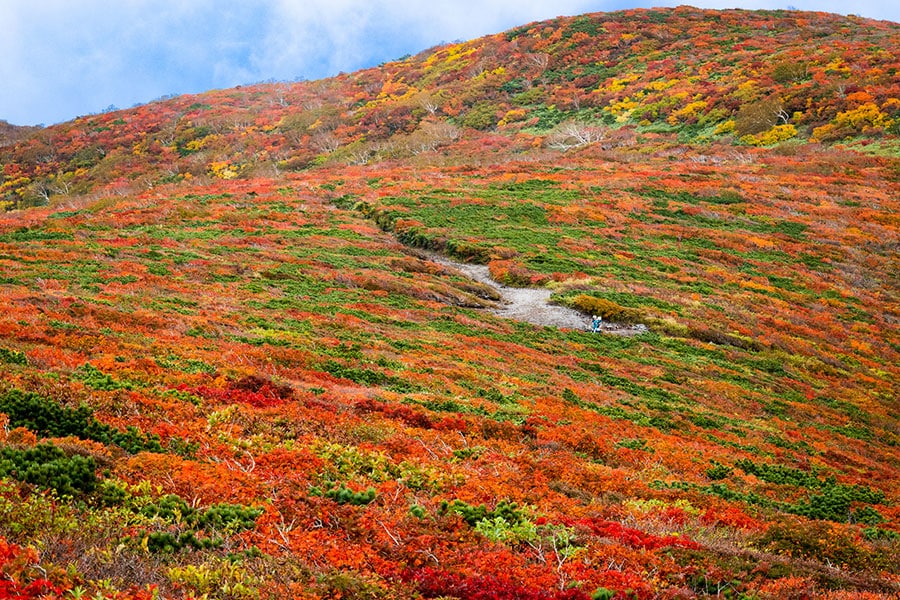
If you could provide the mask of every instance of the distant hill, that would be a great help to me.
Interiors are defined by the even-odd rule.
[[[0,147],[12,145],[26,138],[39,128],[36,127],[20,126],[13,125],[0,119]]]
[[[230,165],[226,173],[245,174],[256,169],[296,170],[327,163],[367,163],[404,157],[490,132],[527,146],[567,135],[556,129],[572,122],[602,128],[606,145],[629,144],[636,133],[667,136],[692,144],[728,143],[740,148],[812,141],[849,144],[860,151],[896,157],[900,119],[899,26],[893,23],[827,14],[784,11],[705,11],[683,7],[593,14],[529,24],[502,34],[435,48],[380,67],[315,82],[266,84],[174,98],[132,109],[84,117],[45,130],[0,154],[4,162],[17,165],[0,189],[6,202],[30,204],[47,201],[47,176],[68,181],[65,190],[83,192],[116,178],[164,181],[187,174],[206,175],[220,162]]]
[[[0,597],[189,598],[426,598],[563,600],[685,598],[888,600],[900,592],[900,423],[896,407],[900,391],[900,25],[850,17],[789,11],[710,11],[682,8],[592,14],[525,25],[505,33],[443,46],[378,67],[315,82],[261,84],[174,98],[32,130],[3,125],[0,161]],[[521,287],[531,299],[547,297],[565,318],[526,318],[502,302]]]

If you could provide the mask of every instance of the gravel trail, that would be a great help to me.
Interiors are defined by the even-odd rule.
[[[502,300],[497,308],[488,310],[498,316],[539,325],[588,331],[590,327],[590,318],[573,309],[549,303],[551,290],[544,288],[524,288],[505,286],[491,279],[487,265],[459,263],[441,255],[429,253],[429,257],[432,261],[455,270],[470,278],[493,288],[501,295]],[[627,336],[636,335],[647,331],[646,325],[627,325],[605,322],[601,324],[601,332],[610,334]]]

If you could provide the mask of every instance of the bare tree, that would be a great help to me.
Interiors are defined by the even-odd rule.
[[[567,121],[557,126],[547,138],[547,146],[554,149],[566,151],[570,149],[588,145],[599,142],[605,139],[607,134],[606,129],[601,127],[578,121]]]
[[[409,151],[414,155],[424,152],[432,151],[441,146],[449,144],[458,139],[460,132],[459,127],[447,121],[425,122],[414,132],[408,137],[407,142]]]
[[[29,200],[29,205],[44,205],[48,204],[54,190],[50,183],[44,179],[39,179],[29,184],[27,189],[31,196]]]
[[[314,134],[311,142],[314,147],[321,152],[327,154],[332,153],[340,147],[340,140],[329,131],[321,131]]]
[[[735,132],[740,136],[758,134],[771,128],[780,122],[787,123],[790,117],[785,109],[781,99],[774,96],[743,105],[735,117]]]
[[[419,94],[416,99],[419,106],[431,115],[435,115],[438,109],[440,108],[435,99],[432,95],[426,92]]]
[[[536,53],[530,53],[526,54],[527,59],[533,64],[542,72],[546,69],[549,63],[550,56],[547,53],[540,52]]]

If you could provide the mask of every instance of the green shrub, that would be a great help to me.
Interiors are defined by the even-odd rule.
[[[149,551],[155,553],[174,553],[184,549],[205,550],[219,548],[225,543],[216,533],[232,534],[253,528],[264,509],[224,503],[212,505],[204,509],[191,508],[180,496],[170,494],[159,498],[155,501],[145,505],[138,512],[145,517],[159,519],[170,524],[183,526],[185,530],[180,532],[164,531],[156,531],[139,535],[140,542]]]
[[[96,390],[111,391],[122,389],[132,389],[133,387],[130,383],[124,382],[119,382],[88,363],[86,363],[74,373],[73,378],[81,381],[89,387]]]
[[[384,387],[391,390],[406,393],[418,391],[418,387],[400,378],[393,375],[389,375],[367,368],[356,368],[347,366],[336,361],[328,361],[321,365],[322,370],[336,377],[347,379],[363,385],[375,387]]]
[[[164,451],[157,436],[143,433],[134,426],[130,426],[123,432],[96,420],[91,409],[83,405],[75,409],[64,407],[35,393],[12,390],[0,397],[0,412],[8,414],[11,427],[24,427],[43,437],[61,437],[72,436],[105,444],[114,444],[133,454],[142,451],[162,453]]]
[[[810,559],[822,562],[828,561],[838,567],[860,569],[864,569],[870,564],[872,557],[870,552],[858,542],[853,533],[836,525],[819,521],[801,522],[787,520],[770,526],[754,543],[759,549],[800,559]]]
[[[96,501],[100,506],[107,507],[121,506],[129,499],[130,495],[126,484],[116,480],[108,479],[101,481],[96,491]]]
[[[527,518],[523,510],[519,509],[517,503],[504,500],[499,501],[493,510],[488,510],[484,504],[473,506],[459,500],[455,500],[452,502],[442,501],[440,507],[440,514],[451,512],[460,515],[470,526],[475,527],[481,520],[493,520],[499,517],[509,524],[514,525],[518,524]]]
[[[315,486],[310,489],[310,496],[323,496],[343,505],[348,504],[358,506],[364,506],[369,504],[375,500],[377,494],[375,489],[371,487],[364,491],[360,492],[355,492],[343,485],[324,491]]]
[[[720,480],[724,479],[728,477],[732,474],[733,470],[732,468],[725,465],[720,464],[716,463],[713,467],[707,469],[706,474],[707,477],[712,480]]]
[[[475,526],[475,531],[490,540],[496,543],[516,543],[524,541],[529,542],[537,538],[537,527],[530,520],[523,520],[517,523],[511,523],[502,517],[496,516],[492,518],[485,518],[477,522]]]
[[[569,388],[565,388],[561,395],[562,399],[566,402],[573,405],[580,406],[582,402],[578,395]]]
[[[93,457],[75,455],[70,457],[61,449],[51,444],[40,444],[32,448],[18,449],[7,447],[0,449],[0,477],[10,477],[39,487],[56,491],[59,495],[72,496],[91,493],[97,486],[96,463]]]
[[[870,541],[900,541],[900,533],[895,531],[876,527],[867,527],[862,530],[862,533],[865,538]]]
[[[497,107],[493,102],[485,101],[475,104],[464,116],[461,123],[465,126],[480,130],[486,130],[495,126],[498,122],[497,111]]]
[[[824,488],[820,494],[813,494],[806,501],[787,506],[786,511],[813,519],[828,520],[838,522],[859,522],[867,524],[876,524],[884,519],[875,509],[869,507],[861,507],[857,509],[852,509],[852,504],[856,502],[879,502],[883,500],[883,494],[861,486],[832,485]]]
[[[27,359],[24,353],[20,351],[11,350],[0,347],[0,362],[11,364],[16,364],[24,366],[28,365]]]
[[[198,550],[204,550],[217,548],[222,546],[223,542],[221,539],[208,537],[198,538],[194,532],[189,531],[178,534],[169,532],[151,532],[144,538],[147,548],[150,552],[171,554],[186,548],[192,548]]]
[[[470,459],[477,460],[486,449],[482,446],[473,446],[454,450],[453,452],[453,456],[458,459],[463,460]]]
[[[809,472],[775,464],[758,464],[748,459],[735,460],[735,465],[746,473],[751,474],[764,481],[771,483],[815,489],[822,487],[828,481],[819,479],[815,472]]]
[[[615,447],[641,451],[652,453],[655,451],[647,445],[647,440],[640,438],[632,438],[630,439],[622,439],[615,444]]]
[[[161,497],[155,501],[141,508],[140,513],[144,516],[152,518],[158,518],[171,523],[182,522],[193,529],[211,531],[220,531],[225,530],[235,532],[253,528],[259,516],[264,512],[262,508],[249,507],[241,505],[224,503],[212,505],[204,509],[196,509],[189,506],[184,499],[176,495],[169,494]]]
[[[885,501],[884,493],[866,486],[838,484],[833,476],[821,480],[815,472],[808,472],[781,465],[757,464],[747,459],[742,459],[735,462],[735,466],[747,473],[752,474],[763,481],[780,485],[787,485],[815,491],[804,500],[794,503],[780,503],[779,508],[785,512],[804,516],[811,519],[839,522],[854,522],[873,525],[883,521],[883,516],[870,506],[854,508],[853,504],[879,504]]]
[[[597,315],[601,316],[604,320],[619,323],[634,323],[641,322],[644,317],[643,312],[637,309],[627,308],[609,300],[586,294],[579,294],[569,301],[570,306],[586,314]]]

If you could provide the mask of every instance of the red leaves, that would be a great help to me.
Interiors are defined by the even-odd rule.
[[[551,591],[527,587],[501,577],[491,576],[480,576],[470,577],[438,569],[427,568],[414,572],[405,574],[404,578],[413,583],[420,594],[426,598],[436,598],[446,596],[456,597],[462,600],[589,600],[589,596],[583,591],[576,589],[560,591]]]
[[[364,413],[379,412],[383,414],[387,417],[399,420],[411,426],[426,429],[430,429],[435,426],[430,417],[422,411],[402,404],[391,404],[380,402],[373,399],[367,398],[355,404],[356,409]]]
[[[766,86],[796,89],[813,101],[790,107],[809,128],[871,102],[896,119],[900,101],[884,99],[889,85],[875,82],[824,98],[763,68],[759,86],[740,89],[741,71],[723,73],[695,99],[693,75],[671,77],[679,60],[658,60],[638,77],[613,72],[615,54],[654,40],[678,50],[690,42],[693,71],[714,45],[705,16],[680,10],[657,22],[662,13],[627,12],[587,36],[591,22],[562,19],[471,47],[443,48],[423,61],[415,59],[329,83],[285,85],[276,103],[268,86],[212,93],[201,101],[174,99],[113,116],[98,115],[57,127],[11,153],[0,189],[27,191],[26,177],[109,192],[110,200],[60,199],[55,208],[0,216],[0,286],[6,310],[0,317],[0,348],[26,352],[30,367],[0,365],[3,386],[40,387],[65,405],[91,404],[118,428],[137,417],[143,430],[192,440],[197,453],[112,457],[111,474],[134,484],[145,481],[198,503],[223,501],[268,506],[255,531],[246,534],[263,552],[320,569],[348,570],[349,582],[395,583],[398,577],[426,598],[582,600],[599,586],[626,597],[687,595],[688,571],[722,573],[723,583],[742,576],[730,560],[701,549],[704,567],[681,565],[667,548],[699,549],[697,542],[669,533],[706,525],[749,544],[766,522],[690,488],[669,490],[665,503],[642,505],[639,524],[616,522],[655,477],[706,486],[708,459],[752,446],[797,467],[816,460],[848,484],[869,477],[887,491],[895,473],[879,422],[893,423],[887,407],[867,399],[898,380],[887,303],[897,202],[888,185],[890,167],[873,159],[822,147],[789,146],[771,154],[715,144],[677,145],[673,134],[644,132],[638,147],[630,102],[651,122],[725,120]],[[455,252],[487,261],[494,279],[523,286],[555,280],[560,291],[599,291],[620,307],[646,309],[666,335],[623,342],[525,329],[485,314],[458,310],[486,291],[448,274],[425,255],[413,255],[351,209],[359,202],[394,216],[394,237],[411,246],[458,242]],[[570,557],[521,541],[496,543],[454,515],[438,514],[442,497],[493,506],[501,497],[527,504],[545,543],[565,525]],[[560,114],[576,103],[624,122],[601,142],[548,159],[536,114],[555,103]],[[507,117],[497,133],[463,132],[438,163],[405,160],[399,146],[449,114],[468,119],[476,102]],[[0,600],[41,594],[32,557],[2,541]],[[88,362],[135,390],[92,391],[68,384],[65,374]],[[309,495],[310,488],[378,489],[379,500],[362,507]],[[66,172],[71,156],[98,144],[108,153],[89,173]],[[806,65],[823,92],[843,67],[830,59]],[[885,64],[887,54],[864,61],[863,37],[841,48],[844,64]],[[735,45],[748,61],[767,54],[774,37]],[[291,173],[336,141],[348,143],[315,168]],[[780,17],[722,14],[715,19],[746,19],[773,32]],[[225,164],[242,178],[204,182],[211,164]],[[787,413],[764,428],[751,426],[770,411]],[[890,506],[882,530],[895,530],[900,512]],[[754,483],[736,479],[725,483],[748,492]],[[558,590],[566,582],[581,582],[583,590]],[[306,112],[313,99],[327,111]]]
[[[435,429],[441,431],[459,431],[464,432],[468,430],[468,424],[466,420],[457,416],[446,416],[436,420],[423,411],[403,404],[392,404],[369,398],[365,398],[355,404],[356,410],[362,413],[369,413],[378,412],[389,418],[398,420],[408,425],[425,429]]]
[[[23,600],[35,598],[46,598],[50,594],[58,594],[62,591],[46,579],[37,579],[24,586],[22,586],[14,581],[0,580],[0,600]]]
[[[664,547],[677,547],[693,549],[701,549],[700,545],[692,540],[672,535],[662,537],[646,533],[639,530],[627,527],[617,522],[604,520],[596,518],[586,518],[565,522],[565,524],[590,531],[593,535],[613,539],[632,547],[653,550]]]
[[[513,286],[536,286],[543,285],[550,277],[547,275],[535,272],[525,267],[518,261],[514,259],[508,259],[506,260],[492,260],[489,264],[490,275],[493,279],[502,283]]]
[[[54,585],[48,580],[44,578],[39,578],[26,583],[20,580],[23,574],[22,563],[31,563],[37,558],[32,553],[14,544],[9,544],[5,538],[0,537],[0,600],[23,600],[35,598],[44,598],[51,594],[61,594],[62,590]]]
[[[293,398],[293,390],[288,386],[275,384],[271,381],[258,376],[247,376],[236,382],[230,382],[225,389],[214,388],[203,385],[192,388],[180,385],[179,389],[190,392],[205,399],[228,403],[244,404],[260,408],[266,408],[280,405]]]

